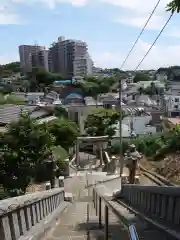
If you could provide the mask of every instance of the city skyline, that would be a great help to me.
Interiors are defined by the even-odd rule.
[[[2,40],[0,48],[0,64],[18,60],[18,46],[22,44],[34,45],[35,43],[49,47],[52,42],[60,36],[64,36],[68,39],[79,39],[88,43],[89,49],[89,53],[97,67],[119,67],[133,43],[152,9],[157,1],[155,0],[147,1],[145,5],[143,0],[104,0],[89,1],[81,0],[37,0],[31,1],[15,0],[11,1],[7,0],[3,0],[0,4],[0,8],[2,13],[0,19],[0,35]],[[180,15],[176,14],[172,19],[168,26],[154,48],[140,68],[145,69],[157,68],[161,66],[175,65],[179,65],[180,56],[176,53],[180,51],[180,32],[178,28],[178,23],[180,19]],[[169,14],[165,12],[165,5],[170,1],[162,0],[156,12],[133,53],[125,65],[124,69],[133,69],[137,64],[157,35],[167,18]]]
[[[51,72],[57,73],[61,73],[64,77],[71,78],[79,76],[87,76],[93,74],[93,62],[88,52],[88,47],[87,43],[80,40],[67,39],[63,36],[59,36],[57,40],[52,43],[48,48],[36,44],[34,45],[19,45],[19,52],[21,71],[25,74],[32,71],[32,67],[41,67]]]

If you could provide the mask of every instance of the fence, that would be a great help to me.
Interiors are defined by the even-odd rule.
[[[98,215],[99,223],[99,228],[102,228],[102,215],[104,209],[104,211],[104,240],[108,240],[109,238],[109,221],[110,211],[121,221],[122,221],[122,217],[121,214],[115,206],[113,206],[113,202],[108,200],[106,197],[98,193],[98,190],[94,188],[93,191],[93,201],[96,212],[97,217]],[[138,235],[136,231],[136,229],[134,225],[129,225],[127,228],[128,233],[129,235],[129,239],[132,240],[139,240]],[[103,206],[104,208],[103,210]]]
[[[120,194],[118,198],[132,208],[143,214],[155,224],[160,228],[180,240],[180,231],[179,233],[180,225],[180,188],[171,186],[166,187],[152,186],[128,185],[124,185]]]
[[[52,189],[52,190],[35,193],[8,199],[0,201],[0,240],[14,240],[23,239],[19,237],[31,236],[30,232],[34,230],[32,229],[38,225],[38,223],[44,222],[46,218],[57,210],[60,205],[64,200],[64,189],[62,188]],[[32,236],[36,235],[34,233]],[[29,238],[32,239],[34,238]]]

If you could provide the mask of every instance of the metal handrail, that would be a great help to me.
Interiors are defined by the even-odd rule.
[[[113,206],[112,207],[111,201],[108,201],[104,195],[99,194],[96,188],[93,188],[93,194],[94,206],[96,210],[96,214],[98,217],[98,210],[99,212],[99,227],[101,227],[102,218],[101,215],[102,211],[101,206],[101,202],[104,201],[105,207],[105,238],[103,239],[107,240],[108,238],[108,224],[109,226],[108,219],[108,215],[109,209],[114,213],[117,218],[121,221],[122,219],[120,215],[118,210]],[[126,223],[127,229],[129,236],[130,240],[139,240],[139,238],[136,229],[134,225],[128,225],[128,223]]]
[[[136,229],[134,225],[130,225],[128,228],[129,232],[130,240],[139,240],[139,239]]]

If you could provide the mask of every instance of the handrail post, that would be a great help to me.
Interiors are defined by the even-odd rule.
[[[105,227],[104,236],[104,240],[108,240],[108,238],[109,232],[108,232],[109,218],[108,207],[109,206],[105,205]]]
[[[101,214],[102,211],[102,207],[101,202],[102,200],[100,196],[99,199],[99,228],[103,227],[102,226],[102,212]]]
[[[97,206],[96,198],[97,200],[96,194],[97,196],[97,192],[95,190],[94,199],[94,206],[96,211],[96,204]]]
[[[95,207],[95,189],[93,187],[93,199],[94,209]]]
[[[96,192],[96,217],[98,214],[98,194]]]

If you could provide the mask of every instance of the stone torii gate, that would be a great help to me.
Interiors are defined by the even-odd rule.
[[[96,136],[94,137],[88,136],[86,137],[78,137],[76,141],[76,163],[79,167],[79,160],[80,162],[79,155],[79,147],[80,143],[84,142],[88,142],[93,143],[93,147],[94,149],[94,144],[98,145],[98,147],[100,150],[100,163],[102,166],[103,160],[103,149],[105,149],[106,148],[109,137],[107,136]],[[106,142],[106,147],[105,145]]]

